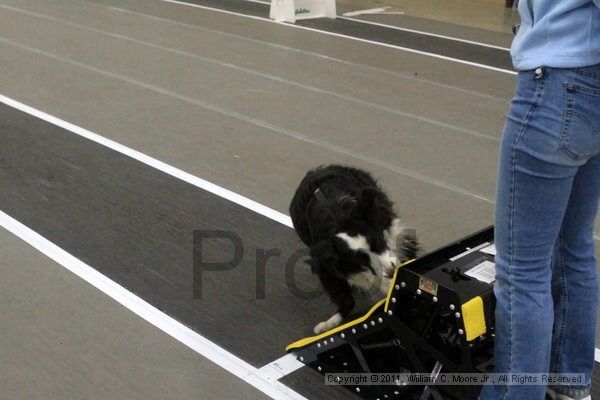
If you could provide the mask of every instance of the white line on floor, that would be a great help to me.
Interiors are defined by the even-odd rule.
[[[256,368],[172,318],[83,262],[29,228],[0,210],[0,225],[70,271],[118,302],[137,315],[188,347],[272,398],[279,400],[308,400],[281,383],[273,379],[271,374],[267,374]]]
[[[127,36],[99,29],[93,28],[83,25],[47,15],[41,14],[18,8],[4,5],[0,5],[0,8],[38,18],[59,23],[65,25],[126,41],[198,60],[207,63],[218,65],[224,68],[232,69],[287,85],[294,86],[305,90],[340,99],[404,117],[417,120],[425,123],[452,130],[472,136],[496,142],[499,142],[499,138],[469,129],[464,128],[434,119],[399,110],[344,94],[323,89],[270,74],[243,67],[230,63],[172,48],[159,45]]]
[[[388,11],[392,6],[388,6],[384,7],[381,7],[351,11],[341,14],[346,17],[365,15],[375,15],[379,14],[392,15],[403,15],[406,13],[403,11]]]
[[[471,95],[505,103],[509,100],[507,99],[492,95],[469,90],[411,75],[367,65],[357,63],[333,57],[320,53],[313,52],[276,43],[261,40],[212,29],[197,25],[187,23],[131,10],[114,7],[107,7],[112,11],[128,14],[164,22],[192,29],[210,33],[266,46],[286,51],[294,52],[308,56],[353,67],[367,70],[373,72],[391,76],[396,78],[420,82],[426,84],[464,93]],[[91,6],[106,9],[106,7],[84,0],[80,0]]]
[[[483,47],[491,48],[504,51],[510,51],[510,48],[503,47],[475,41],[464,39],[433,33],[396,26],[376,22],[342,16],[337,18],[371,25],[412,33],[454,41]]]
[[[428,36],[459,42],[506,51],[510,51],[510,49],[508,48],[489,44],[450,36],[406,28],[398,26],[379,23],[377,22],[352,18],[348,18],[351,16],[363,14],[369,14],[375,11],[382,11],[383,15],[388,7],[381,7],[372,9],[360,10],[347,13],[341,15],[336,18],[361,23],[397,30]],[[270,5],[270,2],[261,0],[244,0],[244,1],[266,5]],[[391,14],[393,13],[386,13]]]
[[[92,141],[125,155],[172,176],[226,199],[289,227],[293,227],[290,217],[282,213],[222,187],[193,175],[126,146],[99,135],[90,131],[65,121],[0,94],[0,102],[67,130]]]
[[[145,319],[188,346],[234,374],[239,373],[246,364],[253,374],[240,377],[260,390],[267,390],[267,388],[260,388],[261,382],[272,380],[274,375],[273,368],[278,369],[273,365],[277,360],[261,368],[265,376],[259,375],[253,367],[164,314],[63,250],[4,213],[0,210],[0,225],[67,268],[60,260],[64,257],[73,264],[73,268],[82,273],[89,272],[90,279],[95,278],[93,282],[83,277],[87,281]],[[151,157],[80,127],[0,94],[0,102],[109,148],[188,183],[226,199],[282,224],[293,228],[290,217],[266,206]],[[304,399],[304,398],[278,382],[270,384],[274,390],[287,390],[296,397],[272,397],[278,399]],[[596,362],[600,362],[600,350],[596,348],[595,355]],[[174,322],[169,326],[160,326],[162,320]],[[116,295],[123,295],[122,299],[113,297],[109,292],[115,290]],[[48,253],[42,249],[54,249],[58,255],[52,252]],[[236,367],[236,359],[241,363]],[[225,365],[216,360],[222,359]],[[36,246],[39,241],[41,247]],[[291,367],[285,367],[287,371]],[[104,287],[103,283],[109,286]]]
[[[4,213],[0,210],[0,225],[87,281],[137,314],[170,335],[270,396],[277,399],[281,398],[306,399],[284,385],[272,381],[278,362],[285,359],[288,363],[283,371],[288,370],[292,373],[298,365],[291,362],[292,355],[287,355],[264,366],[259,370],[255,368],[163,313],[71,255]],[[289,227],[293,227],[291,219],[286,215],[243,196],[174,167],[121,144],[2,95],[0,95],[0,102],[70,131],[97,143],[112,149],[177,178],[235,203]],[[197,7],[261,20],[265,19],[202,6],[185,3],[173,0],[158,0],[160,1]],[[168,329],[160,326],[162,318],[174,325]],[[112,289],[124,296],[122,299],[114,298],[110,293]],[[60,261],[63,257],[67,260],[75,262],[71,268]],[[249,369],[248,375],[237,375],[246,365]],[[600,363],[600,349],[595,349],[595,360]],[[288,397],[276,397],[271,394],[274,390]],[[92,275],[88,279],[81,275],[88,272]],[[258,386],[265,385],[265,381],[271,381],[266,388]],[[220,360],[233,369],[227,367],[215,360]],[[600,236],[594,235],[595,240],[600,241]],[[257,372],[263,369],[264,377]],[[98,276],[91,277],[94,272]],[[236,360],[242,364],[235,364]],[[57,255],[48,249],[54,250]],[[505,70],[501,72],[513,72]]]
[[[491,199],[483,195],[437,179],[386,161],[371,157],[336,144],[327,142],[281,126],[275,125],[265,121],[194,98],[151,84],[140,81],[130,77],[108,71],[83,63],[50,53],[46,51],[28,46],[0,37],[0,42],[73,65],[116,79],[189,103],[193,104],[216,113],[248,123],[261,128],[275,132],[305,143],[324,148],[336,153],[368,163],[417,180],[490,203],[494,203]]]
[[[245,0],[245,1],[253,3],[261,4],[266,5],[270,5],[270,2],[266,1],[258,0]]]
[[[293,24],[277,22],[270,19],[266,18],[243,14],[221,9],[175,0],[157,0],[162,2],[202,9],[258,20],[269,22],[285,26],[319,33],[331,36],[343,38],[361,42],[395,49],[403,51],[453,62],[494,71],[513,75],[517,75],[516,71],[509,70],[469,61],[428,52],[421,51],[404,47],[346,35]]]

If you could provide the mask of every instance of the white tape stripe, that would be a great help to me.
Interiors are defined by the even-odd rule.
[[[70,123],[2,95],[0,95],[0,102],[76,134],[134,159],[184,181],[249,209],[286,226],[293,227],[290,217],[245,197],[171,166],[144,154]],[[14,229],[14,225],[27,233],[37,234],[15,220],[0,211],[0,224],[68,269],[72,269],[44,251],[33,242],[27,239],[28,235],[22,236]],[[285,361],[282,377],[304,365],[299,362],[294,363],[289,360],[292,355],[287,355],[263,367],[263,372],[251,372],[263,379],[272,381],[275,375],[268,370],[273,370],[277,363]],[[90,267],[80,262],[102,277],[101,281],[107,281],[114,285],[118,285]],[[45,241],[68,256],[73,257],[39,235],[40,241]],[[153,307],[119,286],[122,290],[149,307]],[[235,360],[244,363],[243,368],[255,368],[232,355]],[[116,298],[89,280],[82,276],[83,279],[91,283],[110,296]],[[179,340],[179,338],[157,325],[162,330]],[[202,336],[184,327],[195,335],[206,341]],[[185,344],[204,355],[194,347],[189,346],[187,342],[181,341]],[[147,319],[144,315],[132,310],[137,314]],[[219,347],[219,349],[230,355],[229,353]],[[163,315],[173,321],[178,322],[165,315]],[[158,313],[162,314],[159,310],[153,309]],[[127,305],[116,299],[128,308]],[[290,397],[303,399],[303,397]],[[78,272],[72,271],[80,276]]]
[[[64,25],[69,26],[137,44],[195,59],[204,62],[239,71],[273,81],[292,86],[316,93],[337,98],[397,115],[459,132],[483,139],[499,142],[499,138],[479,132],[468,129],[426,117],[407,112],[350,96],[294,81],[281,77],[236,65],[231,63],[225,62],[176,49],[159,45],[127,36],[114,33],[63,20],[58,18],[21,9],[9,6],[0,5],[0,8],[24,14],[30,16],[51,21],[57,22]]]
[[[141,87],[171,97],[190,103],[220,114],[275,132],[312,145],[319,146],[340,154],[375,165],[418,180],[491,203],[491,199],[479,194],[411,170],[389,162],[365,155],[359,152],[351,150],[339,145],[310,137],[301,133],[257,119],[253,117],[209,103],[151,84],[146,83],[123,75],[107,71],[35,48],[11,41],[0,37],[0,42],[73,65]],[[256,202],[253,208],[249,208],[264,215],[264,211],[258,211],[266,207]],[[280,222],[291,227],[291,219],[288,218],[289,224],[279,219],[275,219]],[[253,201],[246,198],[247,203]],[[230,196],[240,196],[234,193]],[[223,187],[221,190],[227,191]]]
[[[401,27],[400,26],[390,25],[379,23],[373,21],[349,18],[349,14],[358,13],[354,15],[366,14],[370,14],[371,12],[380,11],[384,14],[398,14],[392,12],[388,13],[384,12],[390,7],[382,7],[378,8],[375,8],[346,13],[341,16],[337,16],[338,19],[343,19],[355,22],[378,26],[396,30],[404,31],[417,34],[434,37],[485,47],[493,48],[499,50],[510,51],[510,49],[503,47],[475,41],[444,35]],[[270,5],[270,2],[261,0],[244,0],[244,1],[266,5]]]
[[[254,387],[274,399],[281,400],[307,400],[287,386],[262,375],[259,370],[162,312],[75,257],[5,213],[0,210],[0,225],[50,258],[121,304],[137,315],[185,345]]]
[[[162,2],[186,6],[217,12],[273,23],[285,26],[319,33],[331,36],[343,38],[390,48],[407,52],[440,59],[480,68],[513,75],[517,75],[517,72],[487,65],[464,60],[433,53],[421,51],[404,47],[375,41],[317,29],[294,24],[283,23],[260,17],[238,13],[221,9],[175,0],[157,0]]]
[[[495,45],[459,38],[412,29],[370,21],[342,16],[337,18],[350,21],[372,25],[386,28],[396,30],[423,35],[426,36],[434,37],[452,41],[464,43],[478,46],[490,48],[509,52],[510,48],[503,47]]]
[[[2,95],[0,95],[0,102],[4,103],[80,135],[100,144],[119,152],[175,177],[224,198],[292,228],[294,228],[290,217],[266,206],[229,190],[188,173],[144,154],[87,130]],[[227,113],[227,115],[277,131],[300,140],[322,146],[334,151],[353,157],[410,177],[493,204],[493,200],[478,194],[417,173],[413,171],[378,160],[363,156],[359,153],[349,152],[335,146],[306,138],[293,132],[281,129],[252,119],[244,118],[236,113]],[[73,61],[3,39],[0,41],[55,58],[77,65],[145,87],[175,97],[175,93],[142,83]],[[217,112],[225,113],[225,110],[205,104],[183,96],[176,96],[177,98],[194,103]],[[600,236],[596,233],[593,239],[600,242]]]
[[[402,11],[389,11],[390,5],[385,7],[381,7],[351,11],[342,13],[342,16],[346,17],[366,15],[373,15],[378,14],[393,15],[395,14],[402,15],[406,14]],[[340,18],[339,14],[337,18]]]
[[[197,177],[179,169],[135,150],[82,128],[0,94],[0,102],[30,114],[107,147],[112,149],[177,178],[224,198],[289,227],[294,228],[290,217],[266,206],[215,184]],[[350,156],[375,164],[407,176],[476,198],[494,205],[494,201],[474,193],[444,183],[399,167],[392,166],[387,163],[381,163],[369,158],[362,157],[358,154],[352,153]],[[600,243],[600,237],[596,233],[593,238]],[[331,148],[332,151],[340,151],[336,148]]]
[[[253,3],[261,4],[266,5],[270,5],[270,2],[259,0],[243,0],[245,1]]]
[[[58,118],[0,94],[0,102],[67,130],[92,141],[109,148],[184,181],[235,203],[289,227],[293,227],[290,217],[266,206],[229,190],[193,175],[126,146]]]
[[[194,176],[151,157],[80,127],[7,97],[0,94],[0,102],[26,113],[79,135],[97,143],[112,149],[177,178],[238,204],[287,226],[293,227],[291,220],[288,216],[238,194],[200,178]],[[71,256],[67,253],[9,216],[0,211],[0,225],[64,266],[60,261],[37,246],[32,238],[38,236],[42,242],[48,244],[50,248],[54,247],[66,255]],[[91,269],[103,278],[118,287],[118,285],[73,257],[75,261]],[[596,348],[595,360],[600,363],[600,350]],[[28,236],[23,236],[19,234],[19,228],[32,234]],[[143,301],[119,286],[123,290],[143,303]],[[82,277],[104,292],[110,295],[95,284]],[[182,329],[195,333],[182,325]],[[272,373],[268,373],[266,378],[271,379]],[[180,341],[194,349],[181,339]],[[174,334],[164,331],[176,338]],[[206,357],[212,360],[208,355],[202,354]],[[196,333],[199,338],[205,339]],[[304,399],[301,396],[297,398]]]
[[[185,6],[219,12],[231,15],[234,15],[256,20],[263,21],[271,22],[281,24],[281,23],[262,17],[245,14],[235,12],[222,9],[205,6],[199,4],[184,2],[186,1],[170,0],[157,0],[160,1]]]
[[[329,56],[321,53],[317,53],[275,43],[260,40],[207,28],[153,15],[115,7],[107,7],[112,11],[129,14],[137,16],[164,22],[192,29],[232,38],[242,41],[246,41],[282,50],[299,53],[308,56],[374,72],[391,76],[396,78],[415,81],[475,96],[502,102],[506,103],[507,99],[488,94],[477,92],[422,78],[418,78],[413,75],[357,63]],[[94,3],[85,2],[91,6],[102,8],[107,8]]]

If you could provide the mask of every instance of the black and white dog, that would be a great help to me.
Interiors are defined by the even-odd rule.
[[[351,291],[357,289],[386,295],[395,266],[416,256],[418,245],[415,235],[403,228],[390,200],[370,174],[362,170],[346,166],[330,165],[317,168],[308,172],[297,189],[290,206],[290,213],[294,227],[301,240],[310,248],[310,258],[307,262],[318,277],[323,287],[338,310],[331,318],[314,326],[314,334],[319,334],[337,326],[350,314],[356,304]]]

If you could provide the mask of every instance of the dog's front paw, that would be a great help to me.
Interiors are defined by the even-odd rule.
[[[321,322],[314,327],[314,333],[317,335],[321,334],[334,328],[338,326],[342,321],[342,316],[338,313],[336,313],[326,321]]]

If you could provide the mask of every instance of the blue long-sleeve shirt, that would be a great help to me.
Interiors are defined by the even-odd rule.
[[[600,63],[600,0],[520,0],[518,7],[521,20],[521,25],[517,34],[512,43],[511,52],[514,67],[518,70],[528,70],[543,66],[561,68],[583,67]]]

